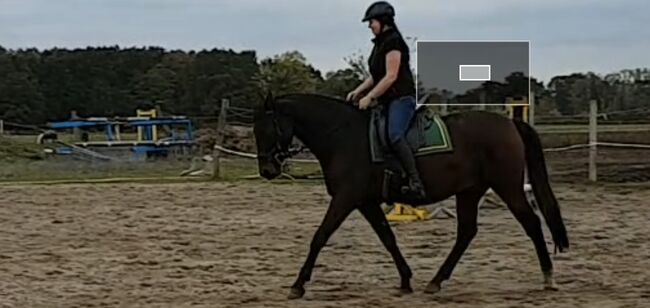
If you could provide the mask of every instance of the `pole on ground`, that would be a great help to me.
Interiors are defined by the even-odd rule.
[[[225,99],[221,99],[221,105],[220,112],[218,118],[217,129],[215,141],[215,145],[222,145],[224,138],[224,131],[226,126],[227,116],[227,111],[229,107],[229,100]],[[213,151],[213,172],[212,179],[221,179],[220,169],[220,165],[221,151],[215,148]]]
[[[589,180],[593,182],[597,182],[597,168],[596,164],[597,152],[597,114],[598,110],[597,101],[592,99],[590,102],[590,107],[589,130]]]
[[[0,121],[0,136],[4,135],[4,122],[1,118]]]

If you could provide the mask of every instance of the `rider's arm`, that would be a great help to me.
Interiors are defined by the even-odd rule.
[[[362,93],[373,87],[374,83],[372,76],[370,76],[362,82],[353,92]]]
[[[371,99],[375,99],[379,97],[385,93],[391,86],[397,78],[400,66],[401,58],[401,52],[398,50],[392,50],[386,54],[386,74],[372,90],[367,94]]]

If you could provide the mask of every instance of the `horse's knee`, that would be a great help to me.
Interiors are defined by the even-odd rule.
[[[468,241],[471,240],[477,235],[478,231],[478,227],[475,225],[467,225],[469,226],[464,226],[459,228],[458,231],[458,237],[459,239]]]

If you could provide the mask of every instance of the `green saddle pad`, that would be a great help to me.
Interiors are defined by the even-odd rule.
[[[432,110],[427,108],[423,108],[417,111],[413,121],[406,135],[408,143],[416,156],[420,156],[453,151],[453,145],[446,125],[442,118]],[[371,112],[371,116],[369,133],[371,153],[373,162],[382,162],[392,155],[387,140],[386,118],[382,113],[381,109],[377,108]]]
[[[421,131],[423,141],[416,150],[416,155],[425,155],[434,153],[451,151],[453,148],[446,124],[438,114],[434,114],[431,122],[426,124],[429,125]]]

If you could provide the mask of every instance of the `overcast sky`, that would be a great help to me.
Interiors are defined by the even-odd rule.
[[[28,47],[48,48],[56,46],[68,48],[103,45],[138,46],[153,45],[173,49],[231,48],[236,50],[255,49],[261,58],[290,50],[299,50],[318,68],[324,71],[345,67],[344,57],[358,51],[369,52],[371,35],[365,24],[360,22],[363,12],[372,1],[360,0],[66,0],[0,0],[0,45],[12,49]],[[404,35],[433,40],[484,40],[501,39],[532,40],[532,76],[547,80],[554,75],[591,71],[602,74],[629,68],[650,67],[650,0],[393,0],[398,15],[397,20]]]

